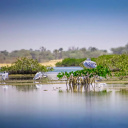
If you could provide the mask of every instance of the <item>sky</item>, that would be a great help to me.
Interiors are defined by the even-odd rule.
[[[52,50],[61,48],[61,47],[65,50],[72,46],[81,48],[84,47],[86,48],[93,47],[104,50],[105,49],[109,51],[111,48],[115,48],[121,46],[125,46],[128,42],[128,0],[0,0],[0,51],[5,50],[10,51],[24,49],[28,49],[32,48],[33,50],[38,49],[43,46],[47,49],[52,51]]]

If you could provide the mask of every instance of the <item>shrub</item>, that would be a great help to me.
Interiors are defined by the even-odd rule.
[[[1,67],[0,71],[6,71],[10,73],[8,74],[34,74],[39,71],[45,72],[53,70],[53,68],[51,67],[47,67],[40,64],[39,64],[37,60],[31,59],[24,57],[20,58],[18,58],[16,62],[12,63],[12,64],[11,66],[7,66]]]

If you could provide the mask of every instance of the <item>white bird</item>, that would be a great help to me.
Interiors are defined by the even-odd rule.
[[[5,70],[5,72],[1,73],[0,74],[2,80],[6,80],[8,78],[8,74]]]
[[[42,73],[40,72],[38,72],[34,75],[36,76],[32,79],[37,80],[42,78]]]
[[[41,79],[43,77],[47,77],[47,75],[46,75],[41,72],[38,72],[34,75],[36,76],[32,79],[36,80]]]
[[[92,86],[92,88],[96,87],[101,88],[105,86],[107,86],[107,84],[105,83],[99,83],[97,84],[93,83],[89,86]]]
[[[86,68],[96,68],[97,65],[96,64],[93,60],[92,62],[90,58],[86,58],[88,59],[84,61],[83,64]]]
[[[98,86],[99,88],[107,85],[106,83],[99,83]]]

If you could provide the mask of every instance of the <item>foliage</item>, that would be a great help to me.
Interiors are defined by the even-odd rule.
[[[118,54],[115,54],[111,55],[104,55],[100,56],[97,58],[91,58],[91,60],[96,62],[98,66],[97,66],[96,70],[98,70],[98,69],[100,65],[100,69],[101,69],[102,66],[102,69],[106,68],[110,67],[109,68],[112,72],[113,76],[119,77],[119,79],[123,79],[123,78],[128,76],[128,55],[126,54],[116,55]],[[73,62],[77,62],[77,59],[76,59],[73,61],[73,59],[68,58],[65,60],[66,59],[62,60],[65,62],[65,61],[68,63],[64,63],[66,64],[64,65],[62,62],[61,65],[62,67],[62,63],[64,67],[66,65],[66,66],[75,66],[70,64],[74,63]],[[82,61],[82,58],[80,63],[84,61],[83,60],[87,59],[85,57]],[[100,73],[101,71],[101,70],[98,71]],[[100,75],[98,73],[96,74]],[[89,69],[92,70],[94,69]],[[68,61],[66,61],[67,59]],[[80,65],[81,67],[81,64]]]
[[[58,73],[57,77],[60,79],[63,79],[61,78],[65,77],[67,78],[67,82],[69,82],[69,86],[72,82],[72,85],[80,84],[88,86],[88,85],[92,84],[93,81],[95,84],[95,78],[99,76],[101,76],[105,78],[108,76],[111,76],[111,72],[109,68],[108,67],[104,67],[99,65],[100,66],[95,67],[97,68],[90,69],[86,69],[86,68],[82,70],[78,70],[73,72],[74,71],[67,73],[69,72],[62,72]]]
[[[42,47],[38,48],[40,49],[35,50],[31,49],[27,50],[23,49],[19,50],[15,50],[11,52],[5,51],[7,50],[1,51],[0,52],[0,63],[10,63],[15,62],[18,57],[20,58],[23,57],[28,57],[33,59],[37,59],[39,63],[40,62],[45,62],[51,60],[58,59],[73,58],[77,59],[84,58],[96,58],[102,55],[106,55],[108,54],[107,50],[100,50],[95,47],[89,47],[87,50],[85,47],[81,48],[75,47],[74,46],[69,48],[68,50],[64,51],[63,48],[59,48],[54,50],[53,51],[52,53],[51,51],[46,49],[46,48],[42,46]],[[127,44],[123,47],[111,48],[112,54],[128,54],[128,44]]]
[[[56,63],[57,68],[58,67],[62,66],[61,67],[74,66],[79,66],[79,64],[83,61],[87,59],[85,58],[78,59],[72,58],[66,58],[61,61],[63,62],[60,62]]]
[[[97,64],[100,65],[106,66],[106,65],[110,67],[108,68],[110,68],[113,73],[114,71],[114,75],[120,78],[121,79],[122,79],[126,76],[128,75],[128,55],[126,54],[122,54],[120,55],[104,55],[97,58],[96,61]]]
[[[53,70],[53,68],[44,66],[40,64],[39,64],[37,60],[31,59],[24,57],[20,58],[18,58],[16,62],[12,63],[12,65],[10,66],[5,66],[1,67],[0,71],[6,71],[10,73],[8,74],[34,74],[39,71],[45,72]]]
[[[46,49],[46,48],[42,46],[43,47],[41,47],[37,50],[29,49],[31,50],[20,49],[22,50],[15,50],[11,52],[5,51],[7,50],[1,51],[0,52],[0,63],[10,63],[15,62],[17,58],[26,57],[32,58],[33,59],[37,59],[39,63],[40,62],[45,62],[51,60],[58,59],[71,58],[75,58],[77,59],[82,58],[93,57],[97,57],[101,55],[108,54],[106,50],[98,50],[97,48],[93,47],[92,47],[88,49],[84,48],[85,47],[81,48],[78,48],[72,47],[65,51],[61,48],[53,50],[53,52],[50,52],[52,51]]]
[[[128,54],[128,43],[123,47],[111,48],[111,50],[113,53],[114,54]]]
[[[72,75],[74,77],[79,77],[84,76],[82,77],[87,76],[91,77],[89,78],[96,76],[101,76],[106,78],[108,76],[106,75],[111,76],[111,72],[109,68],[110,67],[104,67],[100,65],[95,68],[89,69],[84,68],[86,69],[81,70],[73,71],[75,72],[72,71],[68,73],[69,72],[62,72],[58,73],[57,77],[60,79],[64,77],[65,75],[67,79]]]

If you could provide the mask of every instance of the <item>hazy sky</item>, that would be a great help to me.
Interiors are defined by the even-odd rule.
[[[0,0],[0,50],[7,50],[9,51],[23,49],[38,49],[43,46],[50,50],[57,49],[63,47],[66,51],[69,47],[73,46],[81,48],[82,46],[87,48],[91,46],[96,47],[99,49],[105,49],[109,50],[112,47],[125,46],[128,42],[128,0]]]

